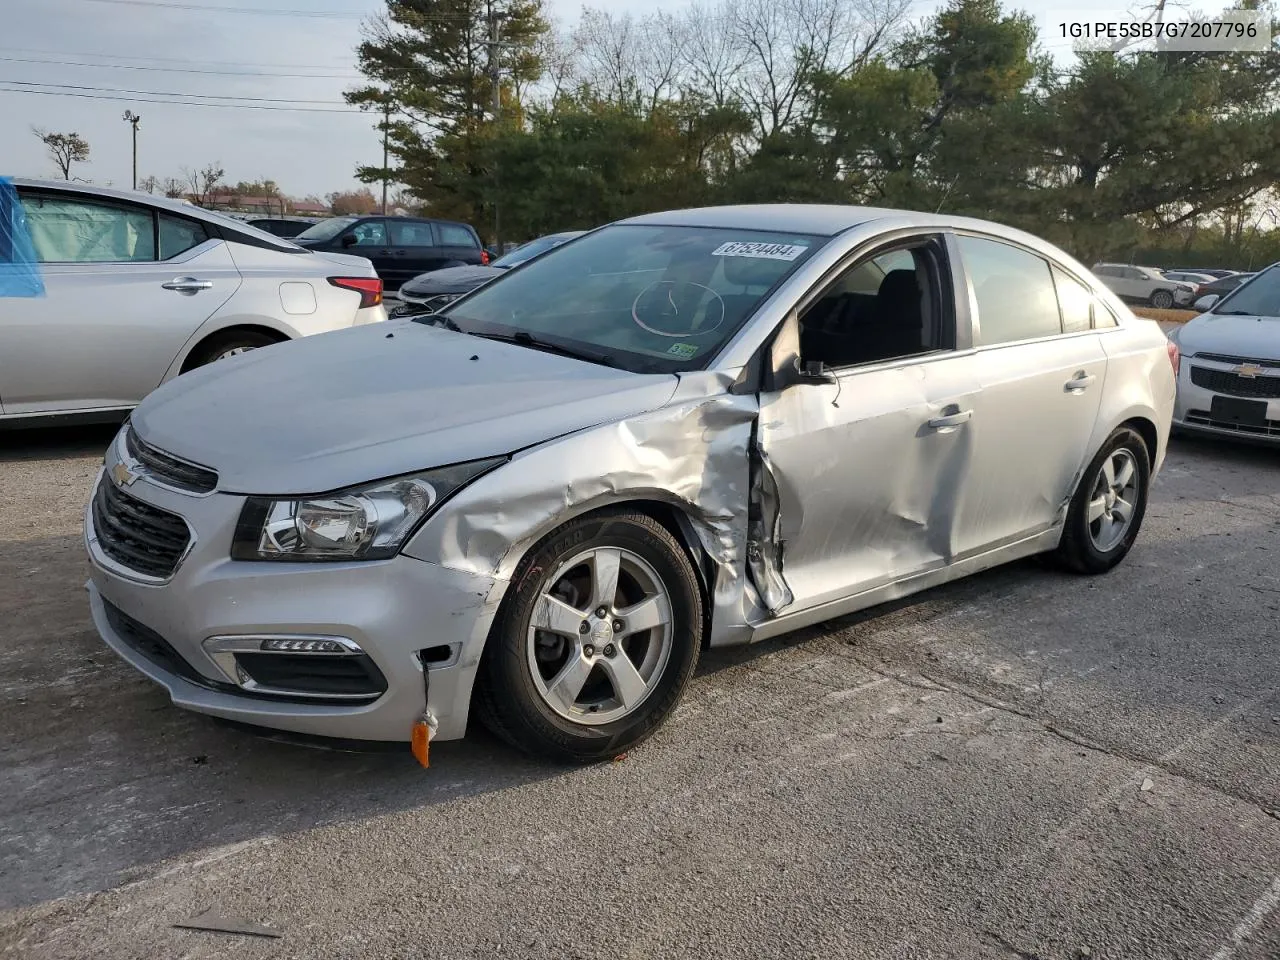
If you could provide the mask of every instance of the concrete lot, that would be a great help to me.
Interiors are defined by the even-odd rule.
[[[1270,960],[1280,957],[1280,452],[1182,441],[1159,479],[1141,541],[1124,566],[1100,580],[1068,576],[1028,561],[762,647],[708,656],[681,710],[658,736],[620,763],[571,771],[528,762],[480,733],[434,750],[431,771],[418,770],[405,750],[351,755],[273,743],[181,712],[97,641],[85,613],[79,515],[109,430],[0,439],[0,946],[8,955],[48,957],[528,957],[1184,958]],[[280,940],[172,928],[207,909],[280,929]]]

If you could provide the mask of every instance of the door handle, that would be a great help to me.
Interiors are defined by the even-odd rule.
[[[193,295],[199,291],[212,288],[212,282],[199,280],[191,277],[178,277],[171,281],[160,284],[163,289],[175,291],[188,295]]]
[[[1088,374],[1084,371],[1079,371],[1064,386],[1065,392],[1076,394],[1082,393],[1086,389],[1097,379],[1095,375]]]
[[[948,431],[970,420],[973,414],[973,410],[964,410],[931,419],[927,423],[929,428],[941,431]]]

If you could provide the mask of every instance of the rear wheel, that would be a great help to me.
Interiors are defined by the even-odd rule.
[[[1152,306],[1158,309],[1170,309],[1174,304],[1174,298],[1172,293],[1167,290],[1157,290],[1151,295],[1150,302]]]
[[[647,515],[617,508],[566,523],[533,548],[518,567],[482,660],[476,707],[481,721],[516,747],[561,761],[588,762],[609,759],[632,747],[656,730],[676,706],[696,666],[700,649],[702,614],[700,590],[688,558],[671,533]]]
[[[259,331],[249,330],[233,330],[213,337],[193,350],[185,368],[189,370],[219,360],[242,354],[251,350],[278,342],[282,339]]]
[[[1121,427],[1111,435],[1085,471],[1069,508],[1064,531],[1056,556],[1063,565],[1077,572],[1091,574],[1106,572],[1121,562],[1135,541],[1144,518],[1150,479],[1150,457],[1143,438],[1131,428]]]

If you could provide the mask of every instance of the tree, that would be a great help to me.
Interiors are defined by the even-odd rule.
[[[390,105],[391,121],[385,125],[389,152],[396,165],[389,174],[380,167],[362,167],[356,174],[367,183],[379,182],[392,176],[441,215],[479,223],[490,219],[496,178],[481,156],[492,133],[484,128],[496,121],[520,123],[521,107],[514,94],[521,84],[537,80],[543,73],[539,54],[548,29],[541,0],[388,0],[387,13],[368,26],[368,39],[357,48],[360,69],[372,83],[346,94],[348,101],[380,114]],[[502,82],[498,91],[501,108],[495,118],[490,38],[492,23],[499,26],[502,45],[497,51]],[[481,183],[489,185],[489,198],[471,187]],[[456,185],[465,181],[469,188],[460,191]]]
[[[34,127],[32,132],[44,143],[62,175],[63,179],[70,180],[70,169],[73,162],[88,162],[90,154],[90,145],[77,132],[67,133],[48,132]]]
[[[336,216],[353,215],[365,215],[377,212],[379,208],[379,203],[368,187],[357,191],[341,192],[330,193],[327,198],[332,212]]]
[[[167,177],[162,181],[160,189],[167,198],[175,199],[184,197],[187,189],[183,181],[173,177]]]
[[[197,170],[191,170],[185,167],[181,170],[186,182],[187,194],[193,203],[200,206],[204,206],[210,201],[215,189],[220,183],[225,172],[222,166],[218,163],[211,163]]]
[[[138,181],[138,189],[149,194],[154,194],[156,190],[161,188],[161,182],[159,178],[154,175],[148,175]]]

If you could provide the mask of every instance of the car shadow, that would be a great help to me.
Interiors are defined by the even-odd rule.
[[[16,429],[0,429],[0,462],[8,462],[57,459],[61,458],[100,455],[104,452],[119,429],[119,423]]]

